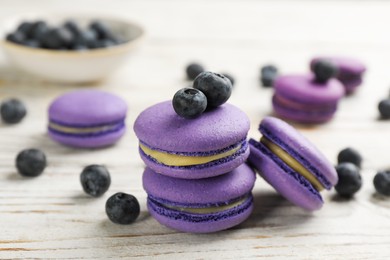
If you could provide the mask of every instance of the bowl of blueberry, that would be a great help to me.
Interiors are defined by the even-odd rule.
[[[1,44],[9,61],[22,70],[50,81],[65,83],[82,83],[98,81],[106,77],[124,62],[143,37],[144,33],[142,27],[132,22],[117,18],[107,18],[84,15],[40,15],[24,16],[6,21],[3,25],[3,31],[4,35]]]

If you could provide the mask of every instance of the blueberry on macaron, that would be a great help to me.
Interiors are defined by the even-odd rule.
[[[319,83],[323,83],[327,82],[330,78],[332,78],[336,76],[338,72],[338,69],[334,63],[328,60],[324,59],[320,59],[314,63],[311,67],[311,69],[313,72],[315,76],[315,80]]]
[[[206,97],[200,90],[192,88],[183,88],[176,92],[173,98],[172,103],[174,109],[177,114],[182,117],[190,119],[195,118],[201,115],[205,110],[207,106],[207,101]]]
[[[232,90],[232,83],[228,78],[221,74],[205,71],[198,75],[194,81],[193,86],[194,88],[199,90],[204,93],[207,98],[207,107],[212,108],[220,106],[228,100],[231,94]]]

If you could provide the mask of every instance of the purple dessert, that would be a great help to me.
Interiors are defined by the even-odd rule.
[[[127,105],[125,101],[117,96],[106,92],[94,90],[79,90],[62,95],[52,102],[49,108],[49,121],[48,132],[50,137],[54,140],[68,146],[84,148],[94,148],[112,145],[122,137],[126,130],[125,121],[127,110]]]
[[[363,75],[366,70],[365,65],[360,61],[356,59],[348,57],[340,57],[332,56],[328,57],[325,56],[321,57],[317,57],[312,59],[310,63],[310,68],[312,69],[315,63],[320,60],[328,60],[334,64],[335,64],[338,70],[338,74],[337,74],[336,78],[341,81],[345,88],[346,94],[352,94],[356,90],[358,86],[360,86],[363,80]]]
[[[274,83],[274,88],[275,92],[272,100],[274,110],[279,117],[302,123],[323,123],[330,120],[336,112],[338,103],[344,94],[344,89],[341,84],[337,79],[330,79],[324,83],[317,82],[313,74],[309,74],[305,75],[287,75],[278,77]]]
[[[249,120],[244,112],[232,105],[226,104],[205,112],[196,119],[185,119],[176,114],[173,108],[171,101],[166,101],[152,106],[143,111],[138,117],[134,124],[134,130],[140,142],[139,149],[141,157],[147,166],[156,172],[172,177],[188,179],[197,179],[215,176],[229,172],[243,163],[247,158],[249,154],[248,144],[246,138],[250,125]]]
[[[249,141],[251,153],[248,160],[258,171],[261,176],[282,195],[291,202],[303,208],[311,211],[320,209],[324,203],[319,191],[325,189],[331,189],[338,181],[337,174],[333,166],[318,149],[290,125],[279,119],[271,117],[265,117],[261,123],[259,129],[263,136],[259,142],[253,139]]]
[[[195,233],[208,233],[223,230],[238,225],[248,218],[253,208],[253,197],[251,193],[256,177],[252,169],[244,163],[242,165],[230,172],[219,176],[204,179],[190,180],[168,177],[157,173],[148,168],[144,171],[143,178],[143,186],[148,195],[147,204],[150,214],[160,223],[171,228],[181,231]]]

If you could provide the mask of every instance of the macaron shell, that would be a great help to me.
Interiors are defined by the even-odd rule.
[[[303,75],[295,74],[293,75],[288,75],[280,76],[275,80],[274,85],[275,95],[279,95],[286,98],[291,99],[291,100],[308,104],[336,104],[345,93],[344,87],[342,85],[337,79],[331,79],[326,83],[321,84],[314,81],[314,74],[305,74]]]
[[[244,221],[249,217],[253,210],[253,201],[249,207],[240,213],[226,218],[221,219],[217,221],[193,222],[185,221],[167,217],[159,214],[155,211],[153,209],[148,202],[148,209],[151,215],[161,224],[176,230],[193,233],[209,233],[224,230],[238,225]]]
[[[54,140],[58,142],[67,146],[73,147],[86,148],[96,148],[108,146],[113,144],[119,140],[126,132],[126,127],[124,127],[115,132],[106,133],[102,135],[89,137],[63,135],[52,132],[49,129],[48,135]]]
[[[250,148],[251,152],[248,159],[251,164],[256,168],[261,176],[279,193],[284,197],[294,204],[307,210],[312,211],[317,210],[321,208],[323,204],[323,200],[319,195],[314,193],[307,188],[310,184],[307,182],[300,182],[290,174],[286,172],[276,163],[270,157],[266,155],[260,150],[252,144],[250,144]]]
[[[152,106],[143,111],[137,118],[134,124],[134,130],[138,138],[152,148],[159,149],[170,152],[206,152],[221,149],[237,143],[246,137],[250,126],[249,120],[245,113],[236,107],[230,104],[225,104],[209,111],[204,112],[202,115],[195,119],[186,119],[179,116],[175,113],[172,105],[172,101],[166,101]]]
[[[107,92],[96,90],[79,90],[67,93],[59,97],[52,102],[49,108],[49,120],[72,126],[82,126],[101,125],[122,120],[126,117],[127,105],[123,99],[113,94]]]
[[[245,162],[249,155],[249,148],[247,144],[246,146],[242,153],[241,153],[225,158],[208,163],[207,166],[199,168],[199,166],[175,167],[167,166],[159,163],[152,160],[147,156],[140,150],[140,155],[145,164],[153,170],[163,175],[177,178],[188,179],[196,179],[207,178],[224,174],[234,169],[239,166]]]
[[[333,186],[337,183],[338,179],[336,171],[334,167],[318,149],[307,139],[294,128],[292,126],[281,120],[273,117],[265,117],[262,121],[260,125],[260,132],[270,140],[279,145],[280,145],[277,139],[284,143],[290,149],[286,149],[286,147],[280,146],[291,154],[290,150],[294,151],[303,159],[324,176],[329,182]],[[306,165],[299,158],[295,158],[304,165]]]
[[[148,168],[145,169],[143,176],[143,187],[147,193],[155,197],[178,203],[216,203],[228,201],[244,195],[252,190],[256,177],[256,176],[252,169],[247,164],[243,164],[230,172],[219,176],[204,179],[192,180],[183,179],[168,177],[157,173]]]
[[[273,108],[276,114],[280,117],[290,120],[306,124],[315,124],[324,123],[332,119],[336,111],[336,108],[330,110],[326,112],[317,113],[319,112],[313,112],[312,108],[302,105],[298,108],[292,106],[291,101],[287,104],[283,103],[278,100],[275,100],[275,96],[272,100]]]

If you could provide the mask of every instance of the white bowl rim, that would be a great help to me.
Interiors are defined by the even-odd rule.
[[[37,55],[49,55],[65,57],[96,56],[114,54],[112,53],[124,52],[138,45],[145,37],[145,30],[137,23],[125,18],[111,15],[94,13],[74,13],[70,14],[64,13],[25,13],[19,15],[4,19],[2,23],[7,22],[24,19],[28,19],[30,17],[35,17],[40,19],[44,19],[50,17],[57,17],[71,19],[77,19],[77,17],[89,18],[92,20],[109,20],[127,24],[127,25],[137,29],[140,33],[133,39],[120,44],[104,48],[88,49],[84,51],[70,50],[55,50],[40,48],[35,48],[26,46],[8,41],[5,38],[5,33],[4,28],[1,32],[2,39],[1,39],[0,43],[4,48],[8,48]]]

